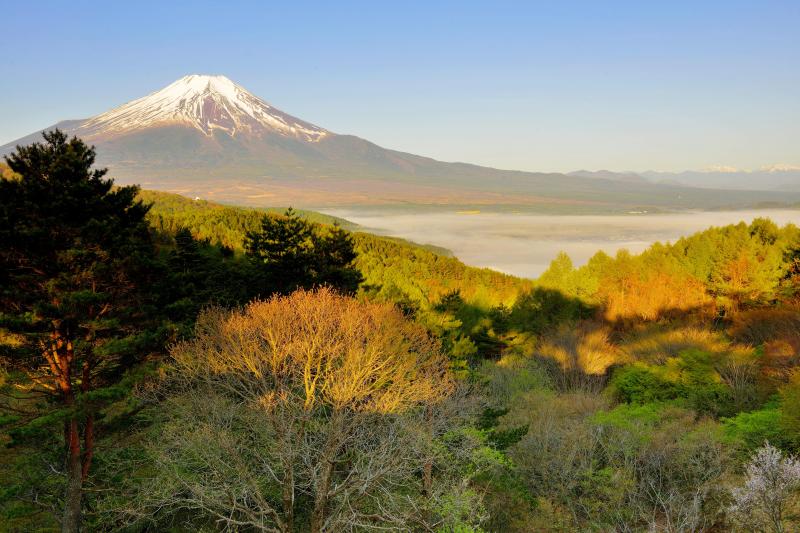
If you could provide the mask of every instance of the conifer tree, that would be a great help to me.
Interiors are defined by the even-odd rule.
[[[356,255],[353,241],[348,232],[336,226],[325,231],[299,216],[290,207],[282,217],[264,216],[260,229],[247,233],[245,244],[246,252],[256,266],[261,277],[262,295],[277,293],[287,294],[298,288],[311,288],[327,284],[343,293],[354,293],[362,279],[360,272],[353,265]]]
[[[106,170],[93,168],[96,152],[82,141],[57,130],[44,134],[44,142],[20,147],[5,160],[16,177],[0,179],[0,317],[0,325],[25,341],[5,354],[12,368],[25,376],[16,388],[31,396],[47,398],[50,408],[19,419],[12,435],[21,439],[45,428],[55,433],[54,423],[64,425],[66,486],[62,531],[80,530],[83,484],[89,474],[94,452],[96,414],[103,400],[109,398],[113,387],[138,360],[138,324],[148,312],[146,294],[140,290],[152,270],[154,251],[145,217],[148,207],[135,199],[137,187],[113,187],[113,181],[105,178]]]

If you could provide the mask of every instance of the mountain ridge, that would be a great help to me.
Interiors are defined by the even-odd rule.
[[[223,76],[188,75],[159,90],[88,119],[62,121],[42,132],[58,127],[97,146],[97,164],[107,166],[120,183],[140,183],[148,187],[244,205],[294,205],[300,207],[399,204],[460,205],[513,205],[531,208],[559,206],[610,211],[743,207],[761,202],[800,202],[800,194],[778,192],[712,191],[632,179],[618,180],[610,173],[541,173],[491,168],[462,162],[447,162],[385,148],[357,136],[335,133],[282,111]],[[10,153],[17,144],[27,144],[39,138],[38,132],[0,147],[0,155]]]

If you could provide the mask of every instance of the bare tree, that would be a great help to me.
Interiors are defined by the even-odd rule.
[[[723,382],[730,387],[737,412],[741,410],[748,410],[756,408],[759,394],[757,385],[759,369],[758,360],[749,349],[739,349],[730,352],[720,359],[715,366]]]
[[[742,529],[750,531],[769,531],[779,533],[786,531],[786,513],[800,486],[800,459],[793,456],[784,456],[782,452],[766,442],[752,457],[746,468],[746,475],[744,485],[733,490],[732,494],[734,502],[730,509],[731,514]]]

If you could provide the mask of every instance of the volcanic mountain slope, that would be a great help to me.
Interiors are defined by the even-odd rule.
[[[315,207],[363,204],[440,204],[469,205],[492,204],[603,211],[637,208],[699,208],[741,206],[764,202],[800,202],[800,195],[774,192],[720,191],[574,175],[534,173],[502,170],[461,163],[448,163],[384,148],[354,136],[337,134],[278,110],[224,76],[188,75],[160,90],[89,119],[64,121],[52,126],[81,137],[98,147],[98,163],[109,167],[120,183],[141,183],[147,187],[251,205],[288,205]],[[16,145],[39,140],[41,131],[0,147],[0,154],[10,153]]]

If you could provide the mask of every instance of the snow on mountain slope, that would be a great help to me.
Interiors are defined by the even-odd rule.
[[[234,137],[243,134],[258,135],[269,132],[310,142],[316,142],[330,134],[326,130],[287,114],[273,107],[224,76],[188,75],[160,90],[89,119],[80,128],[88,137],[121,134],[156,126],[173,125],[188,125],[210,136],[218,129]]]
[[[334,133],[278,110],[225,77],[188,75],[160,90],[89,119],[63,121],[42,131],[57,128],[82,138],[97,148],[97,165],[108,168],[118,183],[136,183],[147,187],[247,204],[311,206],[407,203],[459,205],[495,204],[556,206],[610,212],[672,208],[730,207],[765,202],[800,203],[800,191],[726,191],[655,184],[626,173],[600,172],[572,175],[510,171],[460,163],[449,163],[384,148],[359,137]],[[764,188],[775,180],[791,185],[787,172],[748,173],[745,180],[747,189]],[[13,152],[16,146],[41,141],[41,131],[0,146],[0,156]],[[733,188],[735,174],[727,173],[717,185],[721,190]],[[705,180],[717,175],[713,173],[699,173]]]

